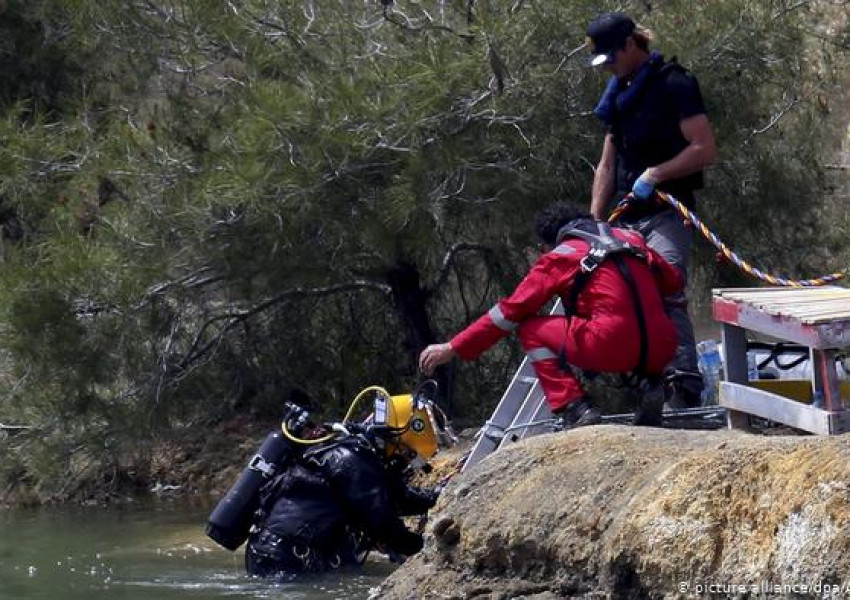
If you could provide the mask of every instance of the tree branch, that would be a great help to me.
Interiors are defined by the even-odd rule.
[[[147,305],[153,298],[161,296],[174,287],[182,287],[190,289],[197,289],[220,281],[225,278],[220,275],[210,275],[212,267],[202,267],[175,280],[163,282],[152,286],[148,288],[143,298],[133,308],[136,310],[140,309]]]
[[[443,258],[441,266],[434,284],[430,289],[430,293],[436,293],[445,283],[449,275],[450,270],[454,263],[457,255],[462,252],[471,251],[476,251],[484,254],[488,254],[492,251],[489,247],[479,244],[462,242],[455,244],[451,247]]]
[[[421,24],[414,23],[413,20],[397,10],[392,10],[386,4],[383,8],[383,15],[385,20],[403,29],[410,31],[418,31],[433,30],[444,31],[467,40],[475,40],[475,35],[467,33],[462,33],[446,25],[436,24],[427,16],[422,18],[425,22]]]
[[[757,135],[763,134],[777,124],[782,118],[788,112],[801,101],[797,98],[792,98],[780,111],[773,115],[768,123],[763,128],[752,130],[750,137]]]
[[[201,327],[194,339],[188,351],[180,363],[180,367],[184,368],[205,354],[214,346],[220,342],[226,332],[235,326],[270,308],[287,300],[306,298],[317,298],[352,291],[378,291],[387,296],[391,295],[391,289],[388,285],[376,282],[361,280],[317,288],[293,288],[270,298],[248,309],[228,312],[210,318]],[[207,330],[215,324],[222,321],[226,321],[215,336],[201,346],[202,341]]]

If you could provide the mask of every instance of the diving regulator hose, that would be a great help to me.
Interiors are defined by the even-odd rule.
[[[308,445],[314,445],[323,443],[329,441],[342,433],[348,433],[344,423],[349,423],[354,413],[357,406],[364,397],[370,392],[374,392],[383,396],[387,399],[389,406],[393,405],[389,401],[391,397],[388,391],[382,387],[378,386],[369,386],[358,393],[351,403],[342,423],[334,423],[331,427],[332,431],[326,435],[313,439],[306,439],[299,437],[289,429],[288,418],[284,418],[281,424],[281,429],[284,436],[290,441],[297,444]]]

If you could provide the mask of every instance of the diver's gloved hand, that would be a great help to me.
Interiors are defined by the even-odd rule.
[[[656,183],[648,174],[648,169],[637,179],[633,185],[632,192],[633,196],[636,201],[644,202],[651,199],[655,190]]]
[[[424,543],[423,537],[419,534],[405,529],[401,531],[397,531],[394,536],[390,539],[375,542],[375,549],[389,557],[394,562],[404,562],[404,559],[417,553],[422,550]]]
[[[439,490],[436,488],[418,488],[416,491],[417,494],[421,499],[422,504],[428,507],[428,509],[432,508],[436,503],[439,497]]]
[[[438,498],[439,494],[435,489],[429,488],[420,488],[409,486],[405,488],[403,497],[398,500],[398,508],[400,516],[408,516],[424,514],[434,506]]]
[[[388,558],[390,562],[397,564],[403,564],[406,560],[405,556],[389,548],[386,544],[375,544],[375,550],[380,553],[384,555]]]

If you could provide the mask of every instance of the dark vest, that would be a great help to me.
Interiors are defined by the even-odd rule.
[[[630,192],[635,181],[647,168],[663,163],[679,154],[689,144],[681,132],[677,110],[666,90],[666,80],[674,73],[687,73],[685,68],[672,60],[665,63],[647,79],[634,103],[624,112],[616,111],[610,131],[617,151],[617,193],[618,197]],[[692,205],[693,191],[703,186],[703,175],[701,171],[659,184],[658,189],[669,193],[681,200],[687,205]]]

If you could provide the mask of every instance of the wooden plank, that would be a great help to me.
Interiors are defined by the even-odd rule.
[[[826,312],[824,313],[812,313],[799,315],[795,315],[796,319],[802,324],[819,326],[831,323],[839,324],[848,322],[848,316],[844,313],[836,313]]]
[[[828,297],[810,298],[804,300],[786,298],[782,301],[766,303],[750,302],[744,303],[767,313],[785,315],[796,317],[804,317],[826,315],[837,317],[846,316],[850,319],[850,293],[841,298]]]
[[[728,292],[722,289],[714,291],[714,296],[726,299],[750,303],[793,303],[799,301],[818,301],[828,299],[847,299],[850,303],[850,290],[834,286],[819,288],[791,289],[787,288],[769,288],[765,291],[760,289],[754,290],[736,290]]]
[[[812,313],[817,314],[829,313],[832,314],[850,314],[850,307],[844,302],[839,304],[833,303],[797,307],[792,312],[799,315],[804,315]]]
[[[773,393],[730,382],[722,382],[720,394],[720,405],[730,410],[758,416],[817,434],[827,435],[847,432],[850,428],[850,411],[845,410],[835,411],[827,411],[794,401]]]
[[[850,306],[850,295],[842,297],[822,296],[796,297],[787,297],[770,301],[759,301],[749,300],[745,303],[755,306],[759,306],[765,308],[777,308],[777,309],[826,305]]]
[[[816,317],[809,317],[802,320],[802,323],[807,324],[819,326],[824,325],[829,325],[833,324],[838,325],[842,325],[850,320],[850,319],[837,319],[832,316],[818,316]]]
[[[804,326],[796,319],[782,316],[770,315],[747,304],[741,304],[739,308],[736,324],[746,329],[767,334],[780,339],[795,342],[810,347],[820,347],[820,337],[818,329],[812,326]]]
[[[716,295],[725,295],[739,293],[764,292],[787,291],[789,288],[781,286],[765,286],[767,287],[751,288],[713,288],[712,293]],[[837,286],[828,286],[832,288]]]
[[[850,319],[842,318],[837,319],[834,315],[820,315],[816,316],[808,317],[801,319],[801,324],[816,326],[817,327],[850,322]]]
[[[722,323],[721,332],[723,347],[723,357],[725,368],[725,379],[732,382],[746,384],[748,380],[747,365],[747,347],[746,332],[743,328],[727,323]]]
[[[815,348],[841,347],[850,344],[850,289],[833,286],[819,288],[792,289],[784,288],[728,289],[722,288],[713,290],[712,311],[716,321],[735,325]]]
[[[812,320],[839,323],[845,322],[849,320],[846,312],[835,312],[828,311],[824,312],[815,312],[793,315],[802,322],[809,322]]]
[[[726,323],[737,324],[741,305],[740,304],[723,299],[715,298],[712,303],[712,312],[714,319],[719,322]]]
[[[787,317],[802,320],[810,318],[817,318],[827,316],[836,321],[847,320],[850,316],[847,310],[842,308],[836,309],[825,308],[821,310],[791,311],[760,311],[765,314],[780,317]]]
[[[766,295],[779,293],[781,294],[794,293],[822,293],[836,291],[846,291],[849,289],[841,286],[816,286],[812,287],[777,287],[755,288],[725,288],[715,289],[716,293],[726,295],[730,294],[753,295]]]
[[[843,406],[848,403],[848,382],[840,382],[835,364],[836,349],[850,344],[850,289],[831,286],[822,288],[791,289],[778,287],[750,289],[713,289],[712,308],[715,319],[722,323],[727,380],[721,384],[720,405],[727,408],[729,427],[746,427],[751,414],[820,434],[836,434],[850,431],[850,411]],[[782,382],[752,382],[756,387],[746,386],[745,338],[746,330],[767,334],[782,340],[793,341],[808,347],[813,368],[811,381],[794,382],[794,387]],[[786,398],[790,394],[810,401],[812,389],[818,390],[825,406],[808,405]]]
[[[750,301],[749,304],[760,304],[766,306],[781,306],[832,303],[839,303],[850,304],[850,296],[833,296],[819,295],[821,296],[793,297],[786,297],[778,298],[767,301]]]
[[[787,308],[797,312],[820,311],[827,310],[831,311],[846,312],[850,312],[850,301],[846,300],[829,300],[831,301],[815,302],[809,302],[792,305]],[[781,307],[784,309],[787,307]]]

